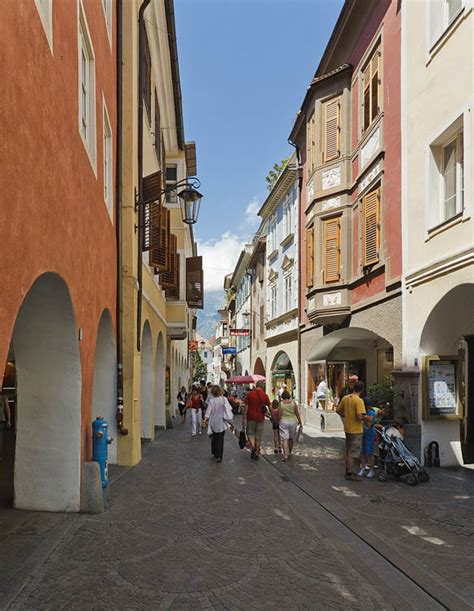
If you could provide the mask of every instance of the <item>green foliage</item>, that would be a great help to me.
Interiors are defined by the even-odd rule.
[[[290,158],[291,157],[286,157],[279,163],[281,164],[275,163],[272,169],[270,170],[265,178],[267,188],[270,192],[287,164]]]
[[[393,405],[394,392],[392,382],[390,376],[386,376],[380,383],[373,384],[367,387],[367,395],[372,399],[374,406],[379,407],[383,406],[385,403],[389,403]]]
[[[201,380],[207,380],[207,367],[200,356],[199,352],[196,352],[195,357],[194,369],[193,376],[193,381],[198,382]]]

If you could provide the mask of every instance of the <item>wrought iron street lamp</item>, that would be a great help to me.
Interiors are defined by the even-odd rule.
[[[180,200],[180,204],[183,222],[190,225],[195,224],[198,219],[201,200],[202,196],[197,190],[197,186],[195,181],[200,182],[195,177],[186,183],[184,189],[177,194]]]

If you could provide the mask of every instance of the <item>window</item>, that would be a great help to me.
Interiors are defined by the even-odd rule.
[[[292,208],[293,208],[292,204],[293,204],[291,197],[289,197],[286,201],[284,205],[284,211],[285,233],[285,238],[293,233],[293,216],[292,212],[293,212]]]
[[[143,98],[145,105],[149,122],[151,123],[151,78],[152,70],[151,57],[147,34],[145,29],[144,54],[144,69]]]
[[[464,210],[464,145],[463,128],[459,129],[459,119],[454,125],[443,133],[431,147],[430,190],[430,225],[435,226],[451,219]]]
[[[177,164],[171,165],[166,165],[166,189],[171,188],[177,181]],[[175,190],[172,190],[166,193],[166,203],[177,203],[177,194]]]
[[[464,0],[432,0],[429,4],[430,43],[432,47],[451,24],[455,20],[462,10],[464,5]]]
[[[341,142],[341,97],[338,97],[327,102],[323,106],[323,149],[324,161],[327,162],[336,159],[340,156]]]
[[[306,284],[307,288],[313,287],[314,269],[314,227],[312,226],[306,230]]]
[[[316,130],[315,113],[313,112],[308,122],[307,127],[307,147],[308,169],[308,174],[311,175],[316,167]]]
[[[368,129],[380,112],[381,92],[381,58],[380,47],[378,47],[372,55],[367,64],[363,72],[363,118],[362,123],[364,132]]]
[[[323,270],[324,282],[326,283],[339,281],[340,277],[340,217],[326,220],[323,221]]]
[[[264,333],[264,318],[265,314],[264,311],[264,307],[262,304],[260,307],[260,315],[259,313],[260,321],[259,325],[260,331],[260,335],[263,335]]]
[[[51,51],[53,47],[53,43],[52,20],[52,0],[34,0],[43,26]]]
[[[276,317],[277,315],[277,286],[275,282],[270,288],[270,318],[272,319]]]
[[[113,216],[113,182],[112,178],[113,174],[112,147],[112,132],[106,108],[104,103],[103,112],[103,172],[104,194],[104,198],[111,220]]]
[[[95,132],[95,66],[94,55],[90,36],[82,7],[80,3],[79,28],[79,67],[78,71],[79,79],[79,130],[93,166],[95,170],[95,155],[96,151]]]
[[[363,198],[362,207],[362,266],[365,267],[375,264],[379,261],[380,235],[380,189],[376,189]]]
[[[267,238],[268,236],[268,253],[271,254],[276,250],[277,246],[277,226],[276,215],[273,215],[269,221]]]
[[[106,24],[109,40],[111,43],[112,29],[112,0],[102,0],[102,5],[104,13]]]
[[[285,276],[285,311],[287,312],[293,309],[293,294],[292,290],[293,286],[291,273]]]

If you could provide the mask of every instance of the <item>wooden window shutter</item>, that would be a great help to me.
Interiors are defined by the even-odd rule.
[[[157,209],[152,208],[154,215],[151,220],[151,235],[150,240],[149,265],[155,268],[155,273],[162,273],[168,271],[170,263],[169,259],[170,231],[170,212],[163,204],[159,204]]]
[[[314,269],[314,228],[313,227],[306,229],[306,284],[307,288],[313,287]]]
[[[370,66],[370,62],[364,72],[363,79],[363,129],[366,130],[369,126],[371,122],[370,115],[371,106],[370,85],[371,80],[370,75]]]
[[[324,264],[323,270],[324,276],[324,282],[332,282],[339,281],[340,277],[340,218],[336,218],[323,221],[324,231],[324,248],[323,252]]]
[[[379,112],[379,97],[380,75],[380,53],[378,49],[374,54],[374,55],[371,61],[371,119],[372,122],[377,116]]]
[[[326,162],[339,157],[340,155],[341,128],[340,121],[340,115],[341,97],[330,101],[325,104],[324,111],[324,161]]]
[[[168,269],[160,274],[160,283],[163,287],[167,288],[171,288],[175,286],[176,280],[176,269],[177,247],[177,239],[175,234],[170,234],[169,241],[168,256],[169,260],[169,264]]]
[[[189,307],[199,309],[203,309],[204,305],[204,290],[203,279],[202,256],[190,257],[186,259],[186,299]]]
[[[151,56],[147,34],[145,29],[144,36],[144,70],[143,97],[148,116],[151,124],[151,72],[152,74]]]
[[[380,235],[380,188],[366,195],[363,200],[362,213],[362,263],[363,267],[373,265],[379,261]]]
[[[161,126],[160,113],[158,101],[158,95],[156,89],[155,90],[154,127],[154,146],[156,155],[160,170],[163,168],[162,159],[162,149]]]

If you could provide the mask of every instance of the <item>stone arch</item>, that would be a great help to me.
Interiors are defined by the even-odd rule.
[[[56,274],[47,272],[35,280],[21,305],[14,328],[12,342],[15,361],[17,385],[16,426],[16,443],[14,469],[14,506],[21,509],[55,511],[80,511],[81,453],[81,400],[82,386],[80,354],[74,310],[67,286],[64,280]]]
[[[153,417],[152,411],[153,403],[153,376],[152,353],[152,334],[150,325],[147,319],[143,327],[141,347],[141,380],[140,393],[141,417],[140,430],[141,438],[146,439],[153,439],[152,431]]]
[[[161,332],[160,332],[158,337],[155,362],[155,422],[157,427],[164,428],[166,421],[165,390],[165,354],[163,336]]]
[[[93,420],[100,415],[107,420],[109,425],[109,434],[114,440],[108,447],[109,462],[113,464],[117,463],[117,430],[115,417],[117,406],[117,366],[115,337],[110,312],[106,309],[102,314],[98,328],[94,364],[94,372],[91,416]]]

